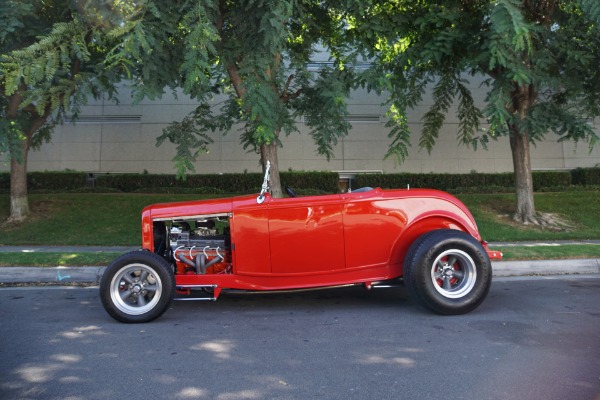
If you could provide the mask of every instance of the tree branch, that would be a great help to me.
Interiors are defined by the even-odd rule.
[[[242,85],[243,82],[238,70],[234,60],[229,60],[226,64],[226,69],[237,96],[241,99],[245,94],[246,90],[245,90]],[[222,43],[224,40],[224,34],[223,29],[225,17],[225,11],[223,8],[221,3],[219,6],[219,11],[216,22],[215,24],[220,37]]]
[[[23,98],[19,91],[16,91],[16,92],[8,97],[8,101],[9,99],[7,114],[6,114],[8,119],[16,119],[18,115],[18,110]]]
[[[245,94],[246,90],[242,86],[242,79],[237,68],[232,61],[227,64],[227,70],[231,81],[237,96],[241,99]]]
[[[296,77],[293,74],[288,77],[284,88],[280,97],[284,102],[298,97],[302,94],[303,90],[302,88],[298,89],[297,91],[293,93],[289,93],[289,88],[293,79]]]

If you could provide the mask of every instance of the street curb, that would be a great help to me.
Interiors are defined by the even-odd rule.
[[[600,274],[600,259],[569,259],[567,260],[536,260],[506,261],[492,262],[493,276],[503,277],[510,276],[547,275],[582,274]]]
[[[54,267],[31,267],[19,266],[17,267],[0,267],[0,283],[66,283],[81,282],[98,284],[106,267],[100,266],[93,266],[71,267],[64,266]]]
[[[81,283],[81,282],[98,284],[106,267],[102,266],[93,266],[71,267],[66,266],[50,267],[33,267],[19,266],[17,267],[0,267],[0,283],[10,284],[19,283]],[[568,260],[540,260],[518,261],[504,261],[492,262],[493,276],[498,277],[523,276],[535,276],[577,274],[585,275],[594,274],[600,274],[600,259],[572,259]]]

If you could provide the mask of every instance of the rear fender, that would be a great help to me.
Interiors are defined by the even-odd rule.
[[[481,241],[479,235],[475,236],[466,226],[459,221],[445,217],[435,216],[437,217],[429,217],[416,221],[407,227],[400,235],[393,249],[390,260],[393,265],[399,265],[399,276],[403,275],[403,264],[405,256],[413,242],[422,235],[433,230],[448,229],[452,229],[462,231],[473,236],[479,241]]]

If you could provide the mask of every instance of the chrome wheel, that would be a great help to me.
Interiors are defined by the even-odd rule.
[[[404,265],[404,279],[409,293],[414,299],[435,312],[446,315],[464,314],[477,308],[487,296],[491,285],[492,273],[491,263],[481,243],[469,234],[461,231],[444,229],[427,232],[414,241],[406,255]]]
[[[463,297],[471,291],[475,285],[477,278],[477,273],[476,266],[472,258],[462,250],[446,250],[438,256],[433,263],[431,271],[431,277],[433,281],[435,290],[445,297],[454,299]]]
[[[133,263],[124,266],[114,275],[110,283],[110,296],[115,307],[122,312],[129,315],[141,315],[153,309],[160,300],[163,288],[161,279],[152,268],[146,265],[138,263]]]

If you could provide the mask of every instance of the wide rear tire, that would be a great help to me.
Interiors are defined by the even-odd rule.
[[[100,282],[100,297],[105,310],[115,319],[121,322],[132,323],[148,322],[157,318],[165,312],[169,306],[175,293],[175,281],[172,268],[162,257],[148,251],[133,251],[118,258],[106,269]]]
[[[440,314],[450,315],[463,314],[471,311],[478,307],[486,297],[490,289],[492,276],[491,262],[483,246],[471,236],[463,232],[455,230],[435,230],[427,233],[418,238],[409,249],[404,262],[404,280],[410,296],[429,309]]]

